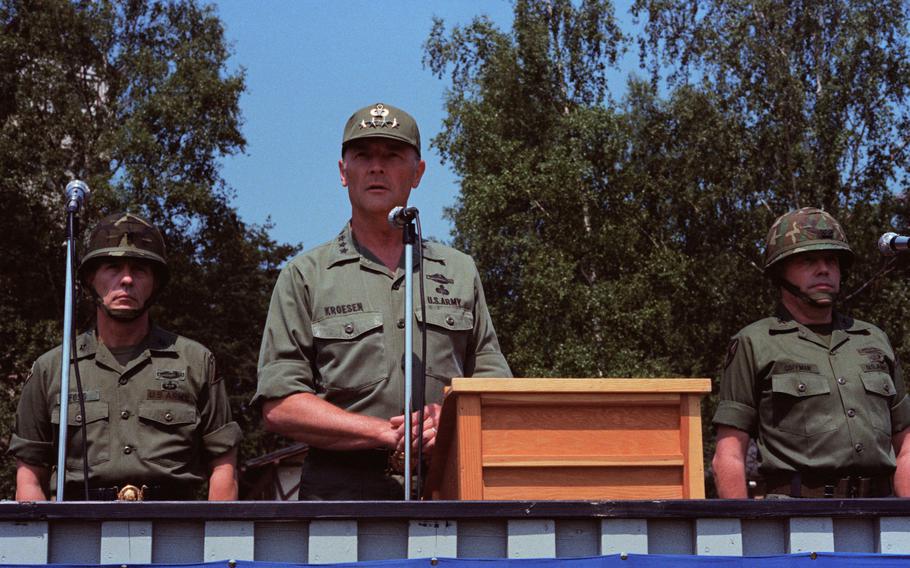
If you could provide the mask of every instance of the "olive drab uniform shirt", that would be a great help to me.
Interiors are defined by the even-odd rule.
[[[68,416],[67,483],[83,481],[81,427],[85,422],[91,487],[101,488],[131,484],[138,486],[152,484],[193,488],[208,478],[208,462],[238,445],[241,436],[240,427],[232,419],[224,383],[217,380],[213,355],[199,343],[152,326],[144,352],[124,367],[119,364],[108,348],[97,340],[94,331],[83,333],[76,340],[77,359],[84,393],[85,417],[81,416],[76,391],[75,369],[71,368]],[[57,440],[60,412],[60,384],[62,347],[58,346],[37,359],[23,389],[9,452],[24,462],[49,468],[57,464]]]
[[[404,343],[405,284],[403,268],[393,272],[356,246],[349,223],[335,240],[295,257],[282,271],[274,289],[260,351],[258,386],[253,402],[284,397],[297,393],[313,393],[346,411],[383,418],[404,414],[404,356],[411,348]],[[485,301],[479,275],[470,256],[437,243],[423,243],[426,314],[422,313],[418,299],[414,301],[415,340],[419,338],[419,322],[427,321],[426,402],[441,402],[444,387],[456,376],[512,377],[501,352]],[[419,276],[415,253],[414,292],[419,293]]]
[[[765,476],[800,471],[823,475],[889,475],[896,469],[891,436],[910,426],[910,403],[897,358],[884,332],[872,325],[834,312],[831,338],[821,338],[781,309],[778,316],[757,321],[738,332],[729,346],[720,391],[720,401],[712,422],[747,432],[756,439],[762,458],[760,470]]]

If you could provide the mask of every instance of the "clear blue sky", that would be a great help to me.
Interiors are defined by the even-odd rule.
[[[332,238],[348,219],[350,208],[344,188],[339,183],[337,166],[343,124],[355,109],[377,102],[389,102],[410,112],[420,125],[427,174],[409,202],[420,209],[424,235],[450,241],[451,224],[443,218],[443,208],[455,204],[459,181],[428,144],[439,131],[444,117],[444,93],[449,81],[437,79],[422,64],[423,46],[436,15],[444,20],[449,31],[456,24],[467,24],[477,15],[486,14],[506,32],[511,28],[512,6],[508,0],[402,0],[393,2],[269,0],[265,1],[221,0],[215,3],[234,53],[229,68],[245,67],[247,91],[240,100],[244,123],[242,129],[247,141],[246,153],[223,159],[222,176],[236,192],[235,204],[244,222],[262,224],[270,216],[274,226],[270,235],[280,242],[302,243],[308,249]],[[628,19],[620,7],[616,16]]]

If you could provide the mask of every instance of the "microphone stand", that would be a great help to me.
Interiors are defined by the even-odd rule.
[[[71,365],[75,366],[76,383],[77,389],[76,394],[82,418],[83,482],[84,496],[88,501],[88,475],[87,444],[85,424],[87,420],[81,383],[73,338],[75,334],[74,317],[75,310],[74,293],[75,242],[78,231],[78,213],[83,203],[91,193],[90,189],[83,181],[73,180],[66,185],[66,246],[67,250],[63,336],[61,360],[60,407],[56,488],[56,501],[63,501],[65,484],[69,394],[69,374]]]
[[[78,221],[76,208],[67,206],[66,241],[67,253],[63,336],[60,393],[60,414],[56,488],[56,501],[64,501],[64,491],[68,417],[69,379],[73,322],[73,309],[74,305],[73,292],[73,268],[75,260],[75,235],[77,231],[76,226]]]
[[[405,306],[404,310],[406,355],[405,360],[405,440],[404,459],[405,463],[404,472],[404,485],[405,501],[411,501],[411,447],[412,443],[411,426],[413,407],[412,393],[413,389],[413,254],[413,246],[416,240],[416,235],[413,221],[408,221],[402,231],[405,250]]]
[[[419,290],[420,308],[423,319],[421,329],[421,351],[418,359],[420,363],[418,375],[418,380],[413,383],[414,404],[418,407],[417,438],[416,493],[418,501],[423,498],[424,465],[424,443],[423,439],[426,401],[426,368],[427,346],[427,316],[424,271],[424,263],[422,231],[420,217],[415,215],[417,227],[418,259],[419,267]]]

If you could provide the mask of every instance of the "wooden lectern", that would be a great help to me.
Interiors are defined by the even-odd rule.
[[[700,398],[711,390],[711,379],[499,379],[455,378],[445,398],[437,443],[423,493],[427,499],[466,500],[567,500],[704,498],[704,476],[701,433]]]

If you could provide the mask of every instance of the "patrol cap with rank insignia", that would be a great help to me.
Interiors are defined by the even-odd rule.
[[[419,157],[421,152],[420,145],[420,135],[416,121],[411,115],[400,109],[384,103],[376,103],[356,111],[348,120],[344,129],[342,145],[342,155],[348,142],[360,139],[371,138],[387,138],[401,141],[415,148]]]

